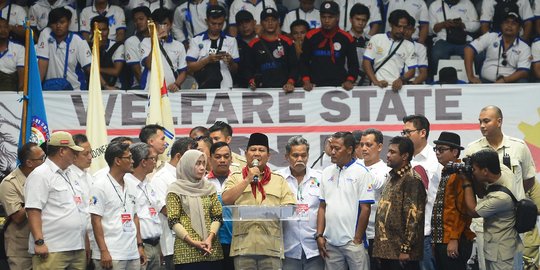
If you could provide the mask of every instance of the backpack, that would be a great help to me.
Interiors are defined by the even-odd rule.
[[[515,223],[514,227],[518,233],[522,233],[530,231],[534,229],[536,225],[537,217],[538,213],[538,209],[534,202],[529,199],[523,199],[517,202],[517,200],[509,189],[503,186],[499,185],[492,185],[488,187],[487,192],[501,191],[509,195],[513,201],[515,206]]]
[[[502,22],[503,18],[505,18],[508,13],[512,12],[516,14],[520,14],[519,12],[519,8],[517,4],[517,0],[496,0],[496,4],[494,8],[494,14],[492,20],[492,25],[491,27],[493,32],[500,32],[501,30],[500,26]]]

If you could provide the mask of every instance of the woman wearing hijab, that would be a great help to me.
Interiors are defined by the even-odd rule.
[[[218,199],[214,185],[204,178],[206,171],[206,156],[198,150],[187,150],[177,165],[177,180],[168,187],[167,204],[169,226],[176,234],[173,259],[176,270],[192,270],[221,269],[221,261],[223,257],[222,249],[217,234],[221,224],[222,216],[221,204]]]

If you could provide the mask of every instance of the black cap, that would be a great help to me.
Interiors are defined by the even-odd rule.
[[[456,84],[458,83],[457,70],[453,67],[445,67],[439,70],[439,83],[442,84]]]
[[[518,23],[521,24],[522,21],[520,15],[514,12],[510,12],[506,14],[505,14],[502,21],[500,22],[503,22],[508,19],[511,18]]]
[[[219,5],[209,5],[206,12],[206,17],[209,18],[214,18],[225,17],[226,13],[225,9],[221,6]]]
[[[268,7],[261,12],[260,19],[262,21],[269,17],[273,17],[274,18],[279,19],[279,15],[276,9],[269,7]]]
[[[441,145],[446,145],[460,150],[464,150],[464,147],[461,146],[460,137],[458,134],[450,132],[441,132],[441,133],[438,139],[434,141],[434,144]]]
[[[340,13],[338,4],[336,2],[332,1],[323,1],[320,7],[320,12],[321,14],[326,13],[334,15],[338,15]]]
[[[269,149],[268,137],[264,134],[260,133],[254,133],[250,135],[250,136],[247,147],[248,148],[253,145],[260,145],[265,146]]]
[[[249,21],[253,21],[254,19],[253,15],[248,11],[246,10],[241,10],[237,12],[235,16],[235,20],[237,24],[243,22]]]

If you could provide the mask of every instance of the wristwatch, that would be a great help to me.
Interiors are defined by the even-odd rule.
[[[35,245],[40,246],[44,245],[44,240],[43,239],[39,239],[35,241]]]
[[[315,233],[314,236],[315,241],[316,240],[320,237],[323,237],[323,234],[321,233]]]

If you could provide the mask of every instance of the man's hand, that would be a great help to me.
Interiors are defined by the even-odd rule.
[[[304,81],[303,88],[305,91],[309,91],[314,90],[312,89],[316,86],[309,81]]]
[[[374,85],[379,87],[382,88],[386,88],[388,86],[388,82],[384,80],[379,81],[379,80],[373,82]]]
[[[283,90],[287,93],[293,92],[295,87],[294,86],[292,83],[288,82],[283,86]]]
[[[343,88],[348,91],[352,89],[353,89],[354,85],[354,82],[348,80],[346,81],[342,84],[342,86]]]
[[[260,176],[261,173],[259,168],[255,166],[253,167],[252,167],[248,169],[248,173],[246,179],[253,179],[250,181],[253,181],[254,176]]]
[[[221,55],[215,54],[210,54],[205,58],[207,62],[206,62],[207,64],[219,62],[221,59]]]
[[[112,258],[108,250],[104,250],[106,251],[101,251],[101,255],[100,264],[102,268],[107,269],[111,269],[112,267]]]
[[[495,83],[506,83],[506,81],[504,77],[505,76],[500,76],[496,79]]]
[[[401,253],[400,252],[399,259],[400,263],[406,263],[410,260],[410,256],[409,254]]]
[[[167,90],[171,92],[176,92],[180,90],[180,89],[176,83],[172,82],[174,83],[172,83],[167,86]]]
[[[46,244],[42,244],[44,245],[35,245],[34,251],[36,255],[37,255],[42,259],[43,259],[47,258],[49,253],[48,248]]]
[[[317,240],[317,244],[320,255],[323,259],[327,258],[329,257],[327,252],[326,245],[326,239],[323,237],[318,237]]]
[[[140,264],[143,265],[143,266],[147,264],[148,260],[147,256],[145,255],[144,248],[143,246],[139,246],[138,249],[139,254],[140,258]]]
[[[458,240],[455,239],[451,239],[448,244],[447,247],[447,256],[454,259],[458,258],[459,254],[458,247]]]
[[[361,238],[355,237],[354,238],[352,242],[356,245],[359,245],[363,243],[363,240]]]
[[[474,76],[471,78],[469,78],[469,83],[477,84],[481,84],[482,83],[480,79],[478,77]]]
[[[392,89],[394,92],[398,92],[397,91],[401,90],[401,89],[403,85],[403,80],[400,78],[396,79],[392,84]]]

